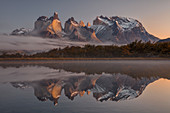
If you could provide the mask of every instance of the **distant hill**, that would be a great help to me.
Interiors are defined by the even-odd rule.
[[[168,39],[164,39],[157,41],[160,42],[170,42],[170,38],[166,38]]]

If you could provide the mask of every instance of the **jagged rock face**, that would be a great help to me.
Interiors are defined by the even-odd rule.
[[[125,44],[130,43],[136,40],[142,40],[143,42],[152,41],[150,42],[155,42],[159,40],[159,39],[149,34],[145,29],[140,22],[134,19],[130,18],[121,17],[115,16],[109,18],[107,17],[99,16],[101,17],[96,17],[96,18],[93,22],[93,26],[90,27],[95,30],[97,38],[103,42],[113,42],[117,44]]]
[[[12,31],[11,35],[15,35],[24,36],[29,35],[29,33],[30,31],[24,28],[19,28],[21,29],[17,29],[13,31]]]
[[[80,26],[76,28],[75,28],[71,34],[70,36],[69,34],[69,39],[76,41],[85,41],[96,42],[100,43],[101,41],[97,38],[94,30],[90,28],[85,27],[87,26],[84,27]]]
[[[69,37],[71,40],[78,40],[82,41],[80,40],[84,41],[84,39],[79,38],[81,37],[80,34],[77,29],[74,29]]]
[[[106,22],[102,20],[102,18],[108,20],[108,18],[107,17],[99,16],[101,17],[97,16],[95,20],[93,21],[93,25],[108,25],[110,23],[106,23]]]
[[[62,32],[62,29],[61,22],[58,17],[58,14],[56,13],[54,13],[54,16],[52,22],[47,28],[48,31],[53,34],[57,34],[58,32]]]
[[[71,18],[70,18],[65,22],[65,26],[64,31],[69,35],[67,35],[70,40],[77,41],[87,41],[98,42],[102,42],[96,37],[95,32],[93,29],[89,28],[86,26],[85,25],[83,21],[80,21],[78,24],[77,20],[76,22],[72,16]]]
[[[35,25],[34,29],[33,34],[35,34],[47,37],[61,37],[61,34],[59,34],[63,31],[62,30],[61,22],[58,17],[58,13],[55,12],[54,14],[55,15],[49,18],[45,16],[43,16],[39,17],[35,23]]]
[[[88,22],[86,26],[89,27],[92,25]]]
[[[73,32],[73,30],[79,26],[77,21],[74,21],[76,20],[72,17],[68,19],[65,23],[64,32],[68,33],[68,34]]]
[[[79,22],[79,26],[84,27],[85,27],[85,25],[83,21],[82,20]]]
[[[46,29],[51,22],[52,21],[47,18],[49,17],[44,16],[40,16],[42,17],[39,17],[35,23],[34,30],[41,31],[47,30]]]

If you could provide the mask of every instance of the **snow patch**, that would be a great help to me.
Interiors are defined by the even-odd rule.
[[[99,20],[110,26],[111,26],[115,23],[114,22],[118,25],[121,27],[119,28],[121,28],[125,31],[130,30],[136,27],[139,27],[140,25],[138,21],[134,19],[125,17],[120,17],[116,16],[114,17],[108,17],[110,18],[104,17],[98,17]]]
[[[91,29],[95,30],[95,32],[96,34],[100,32],[101,31],[106,29],[104,25],[93,25],[89,28],[93,28]]]
[[[126,20],[128,21],[123,21],[121,20],[118,22],[121,27],[125,30],[130,30],[135,27],[139,27],[139,23],[135,20],[131,18],[125,18],[125,17],[121,19]]]
[[[114,24],[110,21],[110,20],[98,17],[100,18],[97,18],[101,21],[102,21],[110,26]]]

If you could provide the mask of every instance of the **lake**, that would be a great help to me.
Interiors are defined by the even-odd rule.
[[[37,60],[28,61],[0,61],[0,112],[3,113],[72,113],[170,113],[170,60],[86,60],[76,61],[72,60],[68,61],[46,60]]]

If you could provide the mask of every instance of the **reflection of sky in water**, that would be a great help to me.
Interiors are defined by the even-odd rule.
[[[95,113],[105,112],[112,113],[110,112],[123,113],[169,113],[170,111],[169,107],[170,103],[170,97],[169,99],[170,92],[169,87],[170,89],[170,81],[168,80],[169,76],[169,71],[168,66],[170,65],[168,61],[155,61],[139,62],[140,66],[135,64],[135,62],[127,63],[128,61],[121,66],[122,62],[117,61],[117,63],[113,62],[107,63],[106,62],[107,66],[111,63],[117,66],[114,67],[119,67],[115,71],[112,67],[112,71],[106,66],[108,69],[108,71],[103,71],[103,74],[86,74],[93,71],[89,71],[88,67],[89,68],[96,66],[96,69],[101,69],[97,65],[100,63],[90,64],[82,63],[76,64],[70,63],[62,64],[62,66],[58,66],[62,63],[55,63],[47,66],[45,62],[43,65],[36,64],[32,65],[33,64],[25,65],[27,64],[13,65],[9,65],[4,68],[4,64],[0,64],[0,72],[1,70],[0,77],[0,90],[1,94],[0,99],[0,111],[7,112],[11,113],[11,112],[15,113],[31,112],[35,113],[40,112],[44,113],[47,112],[57,112],[64,113],[69,112],[78,113],[82,112]],[[34,83],[34,85],[42,82],[42,79],[46,79],[48,84],[49,79],[54,80],[64,80],[68,83],[66,78],[73,77],[81,77],[79,76],[95,78],[99,76],[106,77],[98,80],[97,84],[101,86],[107,86],[107,84],[103,82],[99,84],[103,80],[109,79],[107,77],[114,76],[112,82],[116,78],[122,78],[118,81],[125,79],[123,83],[127,85],[132,86],[133,80],[140,81],[145,81],[147,86],[139,97],[130,100],[115,102],[117,101],[109,101],[111,100],[101,102],[96,100],[92,92],[88,95],[86,93],[82,96],[77,95],[72,102],[65,94],[63,89],[61,95],[58,101],[58,105],[56,106],[53,105],[53,101],[48,100],[44,102],[39,101],[35,95],[35,91],[34,87],[30,84]],[[29,88],[23,88],[25,89],[17,88],[13,87],[10,82],[17,83],[29,83]],[[134,70],[134,69],[141,73],[143,70],[143,74],[139,76],[135,78],[127,73],[134,74],[130,71]],[[76,71],[77,67],[76,65],[78,65],[80,71],[82,66],[87,68],[84,70],[81,73]],[[153,76],[154,75],[148,76],[152,72],[158,72],[159,70],[159,75]],[[147,67],[148,71],[152,71],[149,74],[143,67]],[[119,74],[125,72],[122,70],[126,70],[127,74]],[[140,71],[136,66],[140,67],[141,69]],[[167,75],[161,75],[165,73]],[[154,78],[151,82],[151,78]],[[53,67],[57,67],[56,69]],[[114,74],[114,72],[118,74]],[[69,66],[75,66],[73,67]],[[145,76],[142,75],[145,74]]]

